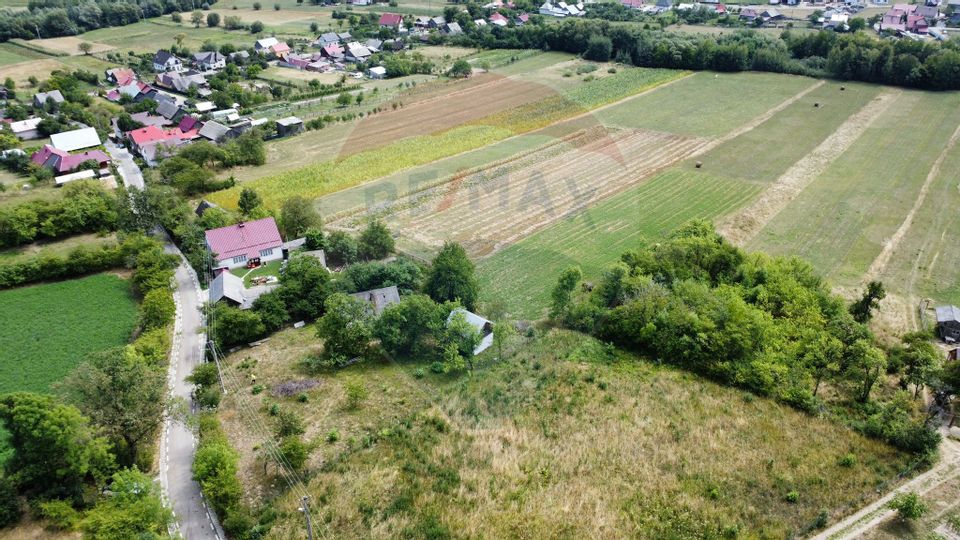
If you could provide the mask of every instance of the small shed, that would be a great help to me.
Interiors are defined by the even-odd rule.
[[[295,116],[285,117],[276,121],[278,135],[282,137],[299,133],[303,131],[304,127],[302,120]]]
[[[463,313],[467,322],[476,329],[480,336],[480,341],[473,351],[473,355],[478,355],[493,344],[493,323],[481,316],[471,312],[463,308],[457,308],[452,311],[448,317],[447,322],[451,320],[456,313]]]
[[[386,71],[385,67],[380,66],[376,66],[369,69],[369,77],[372,79],[386,79]]]
[[[937,320],[936,331],[938,336],[948,343],[952,343],[960,341],[960,308],[952,305],[947,306],[941,306],[936,308],[936,316]]]

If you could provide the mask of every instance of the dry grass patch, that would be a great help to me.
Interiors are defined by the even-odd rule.
[[[114,47],[106,44],[88,41],[78,37],[72,36],[64,36],[66,37],[48,38],[37,40],[31,40],[30,44],[58,53],[64,53],[68,55],[79,55],[84,54],[79,50],[79,45],[85,42],[90,43],[92,47],[91,52],[96,53],[106,52],[114,49]]]
[[[55,59],[44,59],[40,60],[33,60],[0,67],[0,79],[12,78],[18,88],[25,88],[29,87],[28,79],[33,76],[42,81],[49,78],[51,71],[64,67],[62,63]]]
[[[337,443],[319,442],[306,477],[316,526],[328,537],[347,538],[441,537],[492,538],[687,538],[724,536],[782,538],[805,530],[826,509],[833,519],[875,496],[876,485],[893,478],[907,464],[908,456],[827,420],[818,419],[751,394],[717,385],[691,374],[612,351],[592,339],[567,331],[555,331],[520,344],[514,357],[495,364],[488,356],[473,375],[410,377],[417,365],[362,365],[320,376],[322,384],[309,392],[308,403],[280,402],[283,407],[300,407],[312,440],[334,428],[341,430]],[[238,370],[245,356],[257,357],[256,376],[267,389],[259,396],[234,396],[227,399],[220,414],[244,456],[245,482],[269,486],[273,474],[261,477],[262,467],[251,466],[250,432],[232,418],[235,400],[250,400],[250,407],[263,409],[271,386],[282,380],[299,377],[295,365],[314,344],[307,331],[281,333],[266,346],[229,357],[230,370]],[[302,530],[295,497],[276,489],[279,518],[269,537],[288,538]],[[346,381],[360,379],[370,392],[358,410],[345,410],[342,388]],[[840,466],[839,459],[849,453],[856,457],[852,466]]]

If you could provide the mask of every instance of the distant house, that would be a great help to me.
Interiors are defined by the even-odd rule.
[[[321,56],[333,60],[341,61],[345,58],[345,53],[343,47],[337,43],[329,43],[331,44],[324,45],[321,49]]]
[[[280,42],[274,37],[268,37],[256,41],[254,48],[257,53],[262,54],[267,54],[273,46],[277,45]]]
[[[241,309],[250,309],[257,298],[273,289],[273,286],[259,286],[246,288],[242,278],[227,271],[222,271],[210,282],[208,299],[211,304],[223,302]]]
[[[452,22],[445,25],[444,29],[444,33],[448,35],[459,35],[463,33],[463,31],[459,24],[455,22]]]
[[[345,55],[345,59],[350,62],[363,63],[373,54],[366,47],[356,42],[352,42],[347,44]]]
[[[183,63],[181,59],[169,51],[161,49],[153,56],[153,68],[155,72],[166,72],[173,71],[178,72],[183,70]]]
[[[378,316],[390,305],[399,303],[400,299],[398,290],[396,286],[388,287],[355,293],[350,296],[362,301],[370,303],[373,314]]]
[[[952,305],[947,306],[941,306],[936,308],[936,313],[937,325],[936,327],[937,335],[947,342],[952,343],[960,341],[960,308]]]
[[[135,81],[137,77],[133,70],[128,68],[114,68],[105,70],[105,77],[108,82],[119,85],[127,84],[132,81]]]
[[[383,41],[375,38],[369,38],[364,44],[365,47],[372,52],[378,52],[383,49]]]
[[[216,109],[216,105],[210,101],[201,101],[203,102],[198,102],[194,105],[194,109],[198,112],[202,114],[202,113],[206,113],[212,111]]]
[[[291,116],[276,120],[277,130],[279,136],[283,137],[299,133],[303,131],[304,125],[302,120],[295,116]]]
[[[381,66],[376,66],[378,67],[373,67],[368,70],[369,77],[372,79],[386,79],[386,69]]]
[[[223,69],[226,65],[226,57],[215,51],[205,52],[195,53],[192,58],[193,65],[198,69],[205,71],[211,71]]]
[[[493,344],[493,323],[486,319],[463,308],[457,308],[450,313],[447,320],[448,325],[456,313],[463,313],[467,322],[476,329],[480,336],[480,343],[474,348],[473,355],[479,354],[488,348]]]
[[[487,26],[487,22],[483,19],[482,18],[480,19],[476,19],[473,21],[476,27],[483,27]]]
[[[156,77],[156,85],[182,93],[187,93],[191,87],[201,88],[207,86],[206,78],[200,73],[193,71],[180,72],[178,71],[159,73]]]
[[[219,142],[225,138],[230,130],[230,128],[213,120],[204,123],[199,131],[199,135],[214,142]]]
[[[282,240],[275,222],[271,216],[270,217],[211,230],[205,232],[206,244],[209,251],[216,256],[216,267],[227,268],[235,268],[244,266],[250,261],[258,259],[263,263],[282,258]]]
[[[154,115],[147,111],[140,112],[131,114],[131,118],[135,121],[145,126],[151,126],[162,127],[170,124],[171,123],[169,119],[163,116],[158,115]]]
[[[243,61],[247,60],[250,56],[248,51],[244,50],[233,52],[228,55],[231,60],[238,61],[238,60]]]
[[[192,128],[186,131],[180,129],[180,125],[167,129],[152,125],[126,132],[126,137],[134,151],[145,157],[147,153],[155,154],[155,147],[160,144],[170,148],[180,146],[198,137],[197,131]],[[148,152],[149,147],[154,147],[154,148]],[[181,125],[185,124],[181,119]]]
[[[328,32],[320,35],[312,44],[316,47],[321,48],[327,45],[341,42],[338,36],[335,32]]]
[[[90,127],[55,134],[50,137],[52,146],[57,149],[62,151],[67,152],[98,146],[101,144],[100,138],[95,128]]]
[[[503,27],[507,26],[509,22],[507,18],[503,15],[498,12],[495,12],[488,18],[489,22],[494,25]]]
[[[621,5],[628,8],[633,9],[642,9],[646,1],[642,0],[620,0]]]
[[[525,13],[520,13],[516,18],[515,23],[517,26],[521,26],[529,22],[529,14]]]
[[[336,34],[341,42],[345,42],[349,41],[353,39],[351,34],[348,32],[341,32]]]
[[[40,138],[40,134],[37,128],[42,119],[39,117],[35,117],[20,121],[13,122],[9,124],[10,128],[14,135],[15,135],[22,140],[30,140]]]
[[[428,22],[428,27],[432,29],[437,29],[442,28],[446,23],[446,19],[442,16],[432,17]]]
[[[402,15],[395,13],[384,13],[379,20],[379,26],[382,28],[389,28],[395,30],[399,30],[403,24],[403,19]]]
[[[186,113],[186,109],[172,99],[160,99],[156,108],[157,114],[171,121],[177,121]]]
[[[432,18],[428,16],[416,16],[414,23],[415,28],[421,29],[425,29],[430,28]]]
[[[57,149],[50,144],[42,146],[42,148],[31,155],[31,160],[34,164],[52,169],[56,175],[59,175],[72,172],[85,163],[90,162],[94,162],[98,169],[106,168],[111,159],[102,150],[95,150],[78,154],[73,154]]]
[[[57,105],[64,103],[65,99],[61,92],[58,90],[53,90],[49,92],[42,92],[38,93],[33,96],[33,107],[43,109],[48,101],[55,103]]]

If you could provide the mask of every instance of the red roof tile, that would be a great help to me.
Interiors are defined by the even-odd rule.
[[[379,20],[379,26],[398,26],[402,24],[402,15],[393,13],[384,13]]]

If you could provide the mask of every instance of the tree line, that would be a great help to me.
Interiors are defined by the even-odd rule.
[[[613,60],[638,66],[647,67],[734,72],[752,70],[861,81],[940,90],[960,90],[960,40],[955,38],[942,42],[899,40],[877,40],[862,33],[839,33],[825,30],[800,33],[787,30],[777,37],[750,30],[738,30],[716,35],[668,32],[625,25],[612,25],[607,20],[568,20],[550,25],[529,24],[518,27],[481,27],[461,36],[449,38],[452,43],[466,46],[488,48],[520,48],[564,51],[583,55],[589,59],[599,61]]]
[[[215,0],[30,0],[27,10],[0,10],[0,42],[16,38],[29,40],[38,37],[47,38],[74,35],[101,28],[132,24],[146,18],[158,17],[168,13],[187,11],[202,8],[208,8],[217,1]]]
[[[860,300],[849,306],[831,292],[809,264],[795,258],[774,258],[761,253],[746,253],[725,241],[709,223],[693,222],[679,229],[666,242],[624,253],[594,284],[585,284],[580,270],[574,266],[562,272],[552,293],[551,318],[558,323],[663,362],[671,363],[727,384],[773,398],[812,413],[825,413],[848,419],[855,428],[923,456],[935,451],[941,437],[914,410],[913,399],[924,386],[939,387],[944,376],[940,356],[927,335],[909,334],[899,346],[883,349],[866,325],[884,294],[881,283],[871,283]],[[904,392],[881,402],[875,390],[890,378],[897,377]],[[821,390],[828,385],[842,397],[828,401]]]

